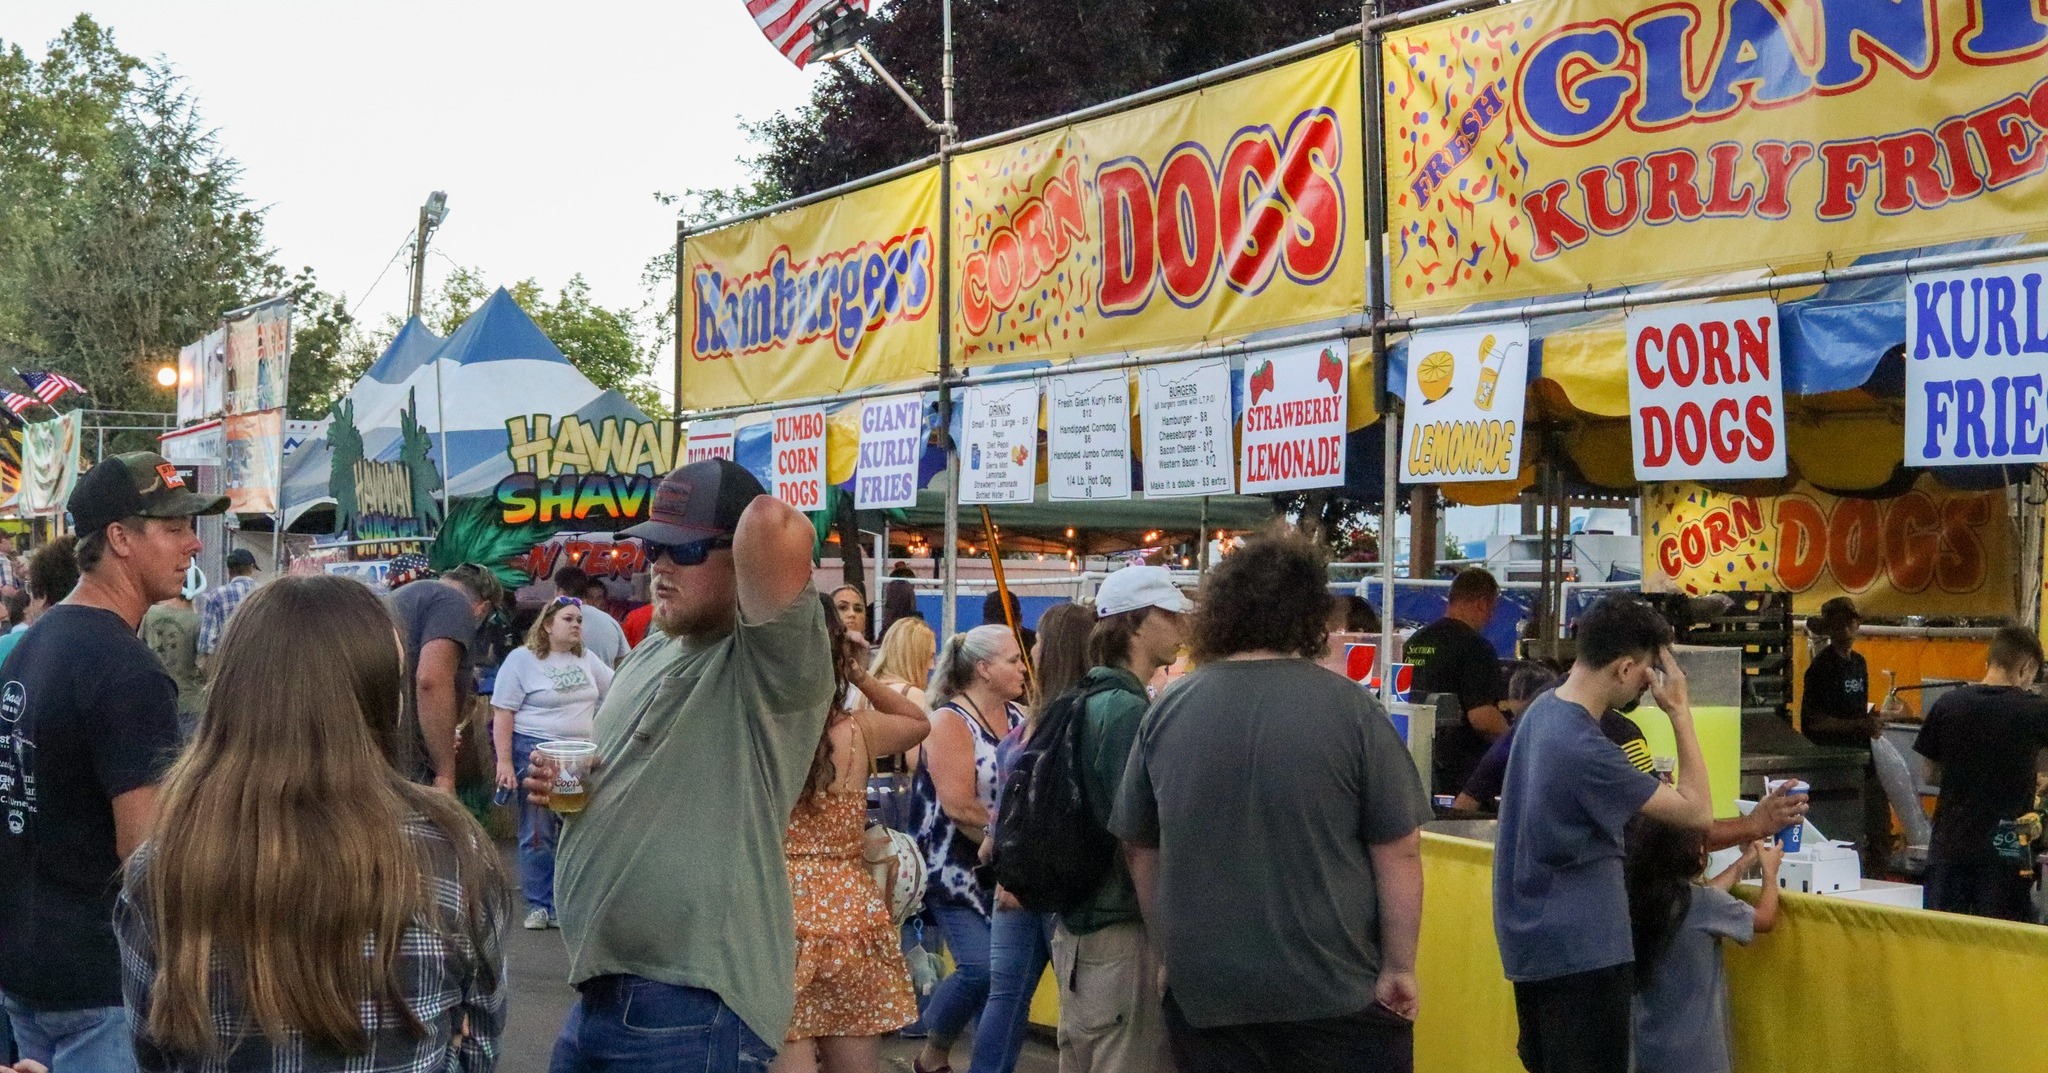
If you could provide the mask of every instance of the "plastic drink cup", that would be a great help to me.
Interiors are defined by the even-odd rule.
[[[587,802],[586,779],[595,758],[596,748],[593,743],[580,741],[555,741],[541,744],[537,750],[555,765],[556,770],[548,796],[548,807],[558,814],[574,814],[583,811]]]
[[[1774,839],[1788,853],[1800,852],[1804,822],[1800,821],[1786,826],[1778,831]],[[1766,792],[1773,793],[1783,786],[1788,795],[1809,793],[1810,786],[1797,778],[1783,780],[1766,780]]]

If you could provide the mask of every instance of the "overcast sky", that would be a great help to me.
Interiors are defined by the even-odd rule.
[[[755,29],[742,0],[581,0],[569,3],[361,0],[343,4],[241,0],[0,0],[0,38],[40,58],[48,42],[83,9],[114,32],[117,46],[138,57],[167,59],[185,78],[226,151],[245,166],[242,190],[267,211],[266,235],[284,266],[313,266],[324,286],[363,303],[357,316],[374,325],[406,305],[405,264],[392,262],[429,190],[448,191],[450,214],[431,244],[426,279],[430,289],[455,262],[480,268],[493,283],[533,277],[552,290],[580,271],[606,306],[637,306],[649,297],[639,278],[646,260],[674,244],[674,212],[655,203],[653,192],[732,185],[743,177],[748,146],[738,123],[803,103],[811,78],[785,61]],[[667,395],[667,368],[655,376]]]

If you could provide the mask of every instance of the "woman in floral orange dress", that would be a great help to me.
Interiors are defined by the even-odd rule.
[[[873,1073],[879,1066],[879,1036],[912,1022],[918,1014],[896,928],[882,894],[862,860],[869,758],[899,753],[919,745],[930,729],[923,709],[876,679],[866,670],[865,645],[853,640],[829,608],[827,614],[839,687],[833,696],[843,698],[851,684],[873,707],[853,713],[834,708],[802,795],[793,811],[786,838],[786,854],[794,900],[797,938],[796,1002],[787,1041],[772,1067],[773,1073]]]

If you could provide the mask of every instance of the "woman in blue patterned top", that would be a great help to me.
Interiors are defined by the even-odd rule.
[[[927,908],[938,923],[957,967],[934,993],[923,1019],[929,1037],[913,1064],[918,1073],[949,1071],[950,1046],[985,1003],[989,988],[990,921],[995,890],[977,873],[979,848],[992,817],[997,780],[997,745],[1026,715],[1014,701],[1025,693],[1026,675],[1022,652],[1009,628],[986,624],[950,638],[940,652],[929,690],[932,729],[914,782],[913,821],[928,870]]]

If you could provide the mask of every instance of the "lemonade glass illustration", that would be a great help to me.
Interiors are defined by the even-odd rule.
[[[1446,351],[1436,351],[1422,359],[1416,370],[1417,386],[1427,405],[1443,398],[1450,390],[1455,369],[1455,363],[1452,354]]]
[[[1474,396],[1474,404],[1479,410],[1490,411],[1494,402],[1499,375],[1505,363],[1507,347],[1498,347],[1496,336],[1489,334],[1482,338],[1479,352],[1480,370],[1478,386]]]

